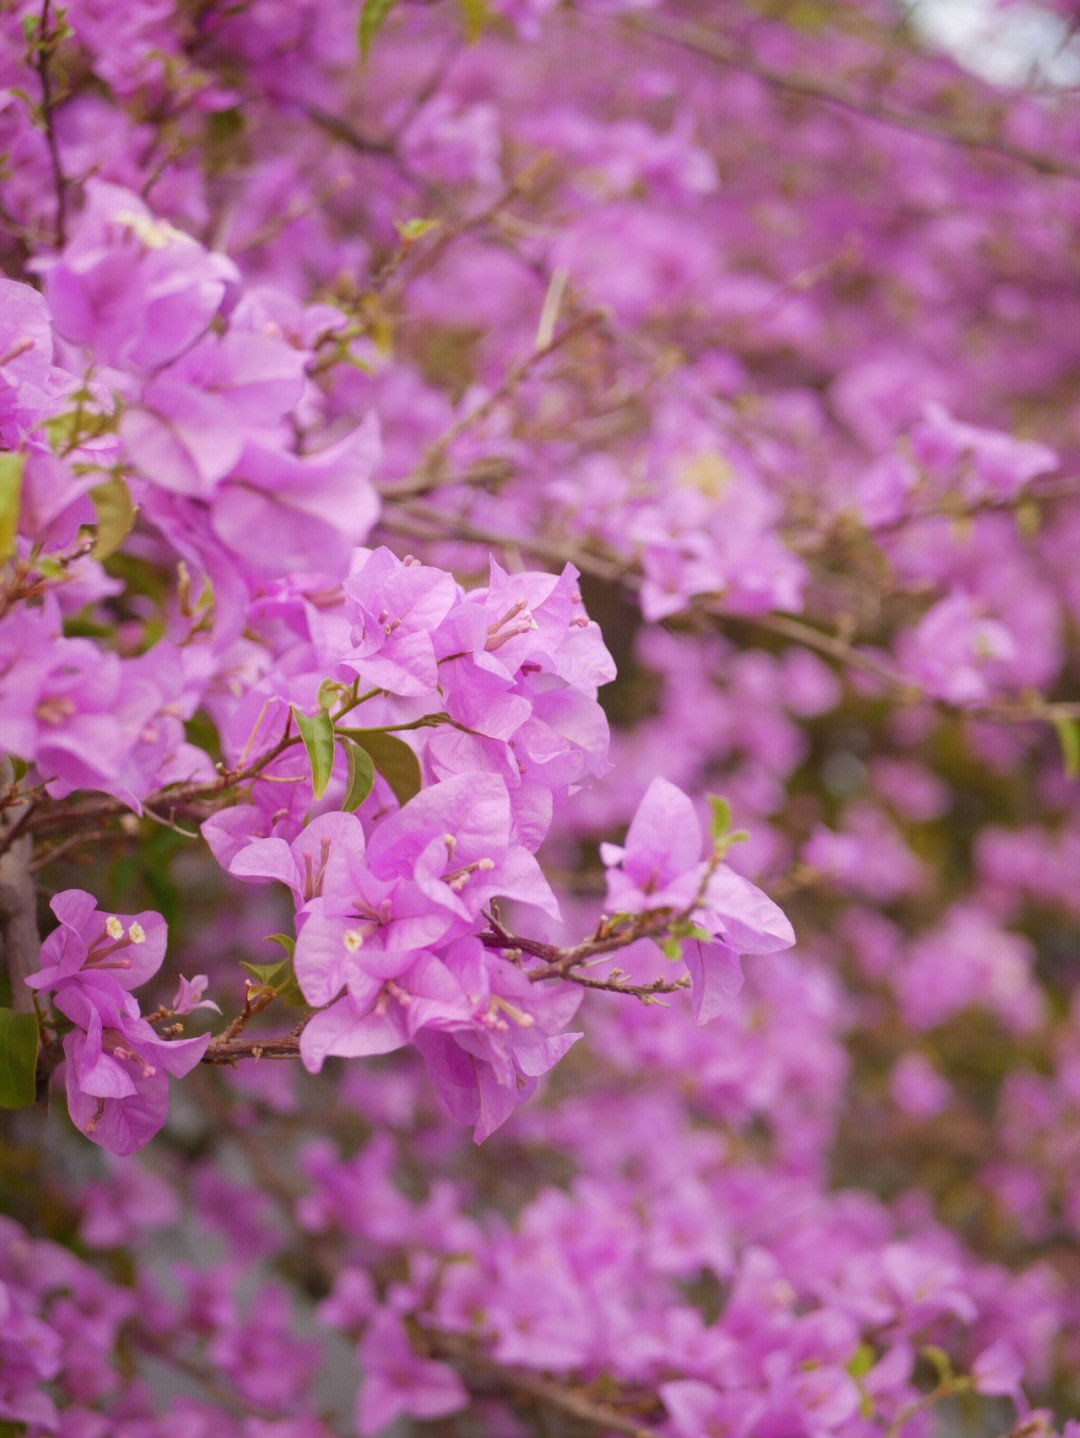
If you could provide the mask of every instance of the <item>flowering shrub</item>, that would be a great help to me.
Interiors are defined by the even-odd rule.
[[[291,0],[15,3],[0,10],[0,1107],[0,1438],[373,1438],[385,1432],[686,1438],[1080,1437],[1080,660],[1080,303],[1076,284],[1080,119],[1074,91],[993,87],[927,46],[905,7],[845,0]],[[1074,6],[1055,6],[1067,52]]]

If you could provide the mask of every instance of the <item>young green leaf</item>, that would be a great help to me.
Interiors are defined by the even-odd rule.
[[[944,1349],[936,1345],[925,1345],[919,1351],[921,1356],[931,1364],[937,1375],[939,1386],[949,1383],[955,1375],[951,1359]]]
[[[877,1360],[877,1355],[874,1348],[866,1342],[860,1342],[846,1366],[848,1372],[852,1378],[857,1379],[863,1376],[873,1367]]]
[[[0,1107],[9,1108],[24,1107],[34,1101],[36,1092],[36,1070],[39,1042],[38,1020],[34,1014],[17,1013],[10,1009],[0,1008]]]
[[[488,5],[487,0],[458,0],[458,7],[462,25],[467,41],[471,44],[478,38],[487,22],[488,16]]]
[[[342,805],[343,810],[347,812],[354,811],[369,795],[374,785],[375,771],[374,763],[368,751],[352,739],[345,738],[341,740],[348,764],[346,792]]]
[[[27,456],[23,453],[0,453],[0,560],[5,559],[14,553],[20,508],[23,473]]]
[[[136,512],[126,482],[117,476],[113,476],[88,491],[97,515],[97,533],[92,551],[93,558],[100,560],[109,556],[119,547],[133,526]]]
[[[305,1005],[306,1001],[294,975],[290,957],[274,964],[257,965],[242,961],[240,966],[260,984],[267,988],[272,989],[276,997],[289,1006],[296,1007]]]
[[[727,800],[717,795],[709,795],[710,815],[710,835],[714,843],[722,842],[729,833],[732,815],[731,806]]]
[[[328,679],[321,682],[317,694],[317,701],[321,709],[328,710],[332,709],[339,700],[342,694],[346,692],[346,687],[337,681]]]
[[[369,53],[375,37],[397,0],[364,0],[359,20],[358,39],[361,55],[365,60]]]
[[[1070,779],[1080,778],[1080,726],[1074,718],[1055,714],[1053,721],[1062,752],[1066,777]]]
[[[314,798],[320,798],[326,790],[333,769],[334,753],[334,730],[329,714],[321,708],[315,716],[307,716],[293,705],[292,713],[307,753],[311,770]]]
[[[394,224],[399,236],[404,244],[411,244],[428,232],[439,227],[441,222],[437,219],[416,217],[405,221],[395,221]]]
[[[339,733],[356,741],[369,755],[377,772],[386,780],[401,806],[421,791],[422,781],[419,761],[410,747],[402,739],[379,730],[339,729]]]

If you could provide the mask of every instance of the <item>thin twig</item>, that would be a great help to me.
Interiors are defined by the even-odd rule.
[[[1018,724],[1080,719],[1080,700],[1049,700],[1035,693],[1017,699],[1004,698],[963,705],[924,691],[919,683],[868,649],[857,647],[852,638],[830,632],[798,616],[775,613],[750,615],[730,614],[707,596],[694,596],[687,609],[720,626],[736,626],[788,639],[832,659],[841,669],[859,671],[876,680],[892,698],[904,704],[925,703],[946,715]],[[581,571],[637,592],[644,581],[636,562],[545,537],[539,533],[510,536],[476,525],[461,515],[444,512],[425,500],[412,498],[381,518],[383,527],[425,539],[447,539],[483,544],[492,548],[515,549],[560,566],[570,562]]]
[[[885,125],[923,135],[929,139],[970,150],[986,152],[1045,175],[1080,180],[1080,165],[1035,151],[988,133],[967,129],[927,115],[900,110],[884,104],[863,99],[804,76],[795,76],[770,66],[700,26],[663,17],[637,12],[616,15],[611,22],[638,34],[647,35],[703,57],[720,66],[750,74],[772,88],[801,99],[833,107]]]
[[[512,1400],[515,1395],[551,1407],[564,1414],[608,1432],[617,1432],[629,1438],[656,1438],[657,1429],[644,1424],[612,1403],[594,1399],[580,1387],[570,1386],[568,1382],[522,1366],[502,1363],[481,1350],[467,1336],[427,1328],[413,1319],[408,1326],[413,1344],[427,1356],[444,1361],[452,1361],[460,1370],[465,1384],[481,1391],[493,1389]],[[645,1405],[659,1416],[662,1410],[655,1394],[628,1394],[628,1405],[640,1408]]]
[[[381,497],[388,502],[399,501],[457,481],[456,476],[449,479],[441,473],[441,467],[453,443],[465,432],[484,422],[500,402],[510,397],[539,364],[581,334],[598,326],[603,317],[599,312],[591,311],[580,316],[549,340],[532,349],[526,357],[509,369],[502,382],[492,393],[453,422],[428,449],[422,461],[412,473],[403,480],[380,487]]]
[[[53,46],[56,37],[50,29],[50,0],[42,0],[37,40],[34,44],[34,65],[39,77],[42,95],[41,110],[56,195],[56,247],[62,249],[66,242],[67,181],[61,163],[54,119],[54,100],[50,68]]]
[[[592,938],[571,946],[560,946],[511,933],[501,923],[494,909],[485,916],[490,927],[477,935],[483,945],[511,954],[526,955],[542,960],[543,968],[525,971],[533,982],[570,978],[573,970],[600,956],[615,952],[645,938],[655,938],[669,932],[672,927],[689,918],[689,913],[679,913],[669,907],[645,912],[628,919],[602,920]]]
[[[299,1034],[291,1033],[287,1035],[260,1039],[236,1039],[226,1040],[224,1034],[211,1042],[201,1060],[204,1065],[231,1065],[243,1059],[292,1059],[299,1056]]]

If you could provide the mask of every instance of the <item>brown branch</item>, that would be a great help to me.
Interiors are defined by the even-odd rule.
[[[584,1387],[519,1365],[502,1363],[483,1351],[468,1336],[427,1328],[413,1318],[408,1324],[410,1339],[424,1356],[453,1363],[467,1386],[479,1396],[501,1396],[512,1402],[516,1399],[545,1405],[579,1421],[605,1431],[623,1434],[628,1438],[655,1438],[659,1430],[640,1421],[631,1410],[646,1410],[646,1416],[663,1417],[661,1402],[654,1393],[628,1392],[623,1407],[592,1397]]]
[[[211,1041],[200,1062],[209,1065],[231,1065],[243,1059],[292,1059],[299,1056],[299,1033],[295,1032],[285,1035],[262,1039],[227,1039],[223,1035]]]
[[[116,830],[111,828],[90,828],[69,836],[44,847],[36,852],[29,865],[30,871],[36,873],[64,855],[75,852],[89,844],[95,844],[105,840],[116,840],[117,836]],[[130,839],[135,836],[123,835],[121,837]]]
[[[605,979],[593,979],[575,972],[582,964],[626,947],[640,939],[664,935],[688,916],[669,909],[651,911],[624,920],[602,920],[592,938],[573,946],[563,947],[511,933],[500,923],[495,905],[486,917],[490,928],[477,936],[486,947],[502,951],[508,957],[527,955],[542,960],[542,967],[524,971],[531,981],[564,980],[589,988],[638,998],[645,1002],[657,995],[676,992],[689,986],[688,978],[672,980],[659,979],[640,984],[623,983],[621,971],[616,970]],[[242,1010],[210,1044],[200,1062],[211,1065],[231,1065],[242,1059],[288,1059],[298,1057],[300,1036],[313,1014],[307,1011],[289,1034],[264,1039],[240,1038],[241,1033],[251,1019],[268,1007],[276,995],[274,989],[248,981]]]
[[[914,509],[889,520],[880,521],[867,526],[868,533],[873,537],[902,530],[912,525],[936,519],[959,521],[976,518],[983,514],[1014,513],[1022,506],[1030,504],[1049,504],[1080,497],[1080,477],[1067,476],[1038,485],[1033,484],[1016,495],[1008,497],[984,496],[972,501],[951,505],[945,503],[923,510]]]
[[[208,817],[198,806],[199,801],[220,798],[234,788],[255,778],[282,753],[301,742],[299,736],[291,733],[291,718],[283,737],[248,766],[237,770],[221,768],[218,779],[210,783],[196,782],[167,785],[143,799],[143,811],[152,819],[175,829],[172,819],[177,813],[189,813],[196,818]],[[76,805],[59,805],[54,809],[42,811],[28,821],[28,828],[35,834],[70,830],[73,826],[96,825],[108,820],[131,814],[131,806],[120,799],[107,798]],[[155,811],[161,809],[169,815],[168,819],[159,816]]]
[[[1043,175],[1080,180],[1080,166],[1021,146],[989,133],[964,128],[933,117],[866,100],[823,83],[776,69],[700,26],[686,22],[639,12],[615,16],[611,22],[640,35],[647,35],[705,58],[720,66],[750,74],[772,88],[800,99],[839,109],[865,119],[925,136],[929,139],[975,151],[981,151],[1030,168]]]
[[[477,935],[484,947],[501,950],[509,957],[525,955],[542,960],[543,968],[526,970],[528,976],[533,982],[572,978],[572,971],[585,963],[628,946],[644,938],[657,938],[670,932],[674,926],[689,919],[689,911],[681,913],[669,908],[652,910],[624,919],[602,919],[593,937],[572,946],[560,946],[510,933],[500,921],[494,905],[487,917],[489,928]],[[610,987],[601,982],[585,986]],[[621,988],[619,992],[631,992],[631,988]]]
[[[66,241],[67,180],[61,165],[54,118],[55,98],[53,94],[50,67],[52,52],[60,31],[50,29],[49,15],[51,0],[42,0],[37,39],[33,44],[34,67],[39,77],[42,95],[41,110],[56,195],[56,247],[62,249]]]
[[[32,847],[30,835],[25,832],[25,822],[33,807],[29,802],[20,814],[18,806],[0,813],[0,832],[5,831],[3,849],[0,853],[0,957],[8,975],[13,1009],[21,1013],[33,1013],[33,997],[23,980],[38,968],[40,944],[36,916],[36,891],[31,872]],[[0,760],[0,780],[7,786],[13,785],[13,762],[5,755]]]
[[[206,1394],[233,1414],[271,1420],[280,1418],[280,1410],[267,1408],[241,1396],[232,1383],[225,1382],[207,1366],[195,1359],[180,1353],[174,1344],[135,1321],[124,1327],[124,1334],[142,1353],[168,1365],[199,1383]]]
[[[13,563],[9,571],[10,575],[0,587],[0,618],[6,615],[14,604],[22,600],[37,598],[56,582],[53,578],[43,576],[37,568],[37,562],[40,557],[40,547],[36,547],[30,555]],[[90,553],[93,547],[93,539],[88,539],[77,543],[65,552],[51,553],[48,557],[50,563],[65,569]]]
[[[564,539],[550,539],[539,533],[523,536],[510,536],[474,523],[463,515],[446,513],[425,499],[409,497],[403,500],[379,518],[381,527],[418,539],[445,541],[449,539],[484,545],[492,549],[519,550],[560,568],[567,562],[594,576],[635,590],[640,587],[641,579],[632,561],[576,546]],[[394,496],[383,495],[392,502]]]
[[[391,157],[396,155],[395,145],[392,140],[365,136],[342,118],[322,109],[318,105],[310,104],[305,106],[304,113],[315,125],[360,154]]]
[[[592,979],[578,973],[568,973],[559,975],[568,981],[584,988],[634,997],[647,1004],[655,996],[671,994],[688,989],[692,981],[687,977],[671,980],[658,979],[645,984],[632,984],[623,981],[622,971],[614,968],[606,979]]]
[[[40,801],[35,797],[25,802],[8,828],[6,821],[0,820],[0,858],[8,852],[22,836],[28,832],[32,817]],[[13,786],[5,797],[4,809],[14,806],[22,806],[24,801],[17,793]],[[11,762],[5,755],[0,764],[6,765]]]
[[[581,334],[597,327],[603,318],[598,312],[590,311],[574,320],[549,341],[534,348],[526,357],[509,369],[501,384],[486,398],[452,423],[428,449],[420,465],[402,481],[381,487],[380,493],[384,500],[391,502],[422,494],[444,484],[457,482],[456,477],[447,478],[440,469],[451,446],[460,435],[487,419],[498,404],[510,397],[539,364]]]
[[[784,638],[828,657],[842,669],[859,671],[876,680],[893,700],[905,704],[926,703],[944,715],[1018,724],[1080,719],[1080,700],[1049,700],[1038,694],[989,700],[978,704],[960,704],[924,692],[918,682],[869,650],[857,647],[852,638],[831,632],[797,616],[778,613],[753,615],[727,614],[717,601],[703,595],[695,598],[687,609],[720,626],[736,626]],[[636,562],[537,534],[509,536],[472,523],[465,517],[443,512],[426,500],[411,498],[379,521],[385,528],[423,539],[454,540],[483,544],[492,548],[517,550],[561,566],[569,561],[583,572],[638,593],[643,579]]]
[[[272,987],[247,980],[245,984],[245,992],[242,1010],[230,1023],[215,1042],[224,1047],[237,1038],[251,1019],[268,1007],[275,997],[275,991]]]
[[[749,616],[722,616],[725,622],[743,623],[791,640],[832,659],[843,667],[858,670],[880,681],[899,702],[925,702],[944,714],[957,715],[1006,723],[1049,722],[1064,719],[1080,719],[1080,700],[1048,700],[1036,693],[1021,699],[997,699],[975,704],[960,704],[923,692],[917,681],[906,676],[892,665],[863,649],[856,648],[851,640],[825,631],[795,616],[780,614]]]

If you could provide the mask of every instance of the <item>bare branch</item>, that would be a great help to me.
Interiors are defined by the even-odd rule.
[[[454,1363],[467,1386],[481,1395],[495,1394],[509,1400],[543,1405],[607,1432],[616,1432],[631,1438],[656,1438],[657,1428],[643,1424],[635,1413],[662,1416],[660,1401],[653,1393],[629,1392],[620,1407],[612,1400],[600,1400],[590,1395],[584,1386],[518,1365],[501,1363],[479,1348],[475,1341],[461,1334],[428,1329],[414,1319],[408,1325],[413,1345],[425,1356]]]
[[[0,830],[5,840],[0,854],[0,950],[10,983],[12,1007],[19,1013],[33,1013],[33,996],[23,980],[38,968],[40,944],[36,918],[36,891],[31,871],[32,842],[29,834],[25,832],[25,822],[32,811],[32,804],[26,803],[0,810]],[[4,755],[0,760],[0,781],[5,789],[14,787],[13,761]]]
[[[723,67],[749,73],[772,88],[795,97],[839,109],[872,121],[922,135],[929,139],[975,151],[981,151],[1027,167],[1045,175],[1080,180],[1080,167],[1071,161],[1031,150],[986,131],[976,130],[925,114],[902,110],[869,98],[865,99],[802,75],[792,75],[758,60],[744,49],[699,25],[652,14],[637,12],[614,16],[613,23],[639,34],[644,34],[693,53]]]
[[[56,196],[56,248],[62,248],[66,242],[67,180],[61,164],[54,116],[55,98],[52,87],[51,68],[52,53],[60,30],[50,27],[50,0],[42,0],[38,33],[33,45],[34,67],[38,74],[42,92],[41,110]]]

